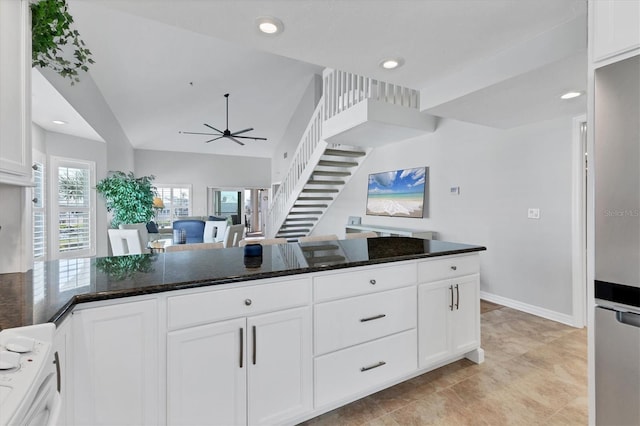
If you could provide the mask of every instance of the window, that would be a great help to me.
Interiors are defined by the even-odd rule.
[[[52,257],[58,258],[86,256],[95,256],[95,213],[94,209],[95,201],[95,162],[85,161],[55,157],[51,157],[51,164],[52,200],[58,200],[52,204],[52,220],[51,251]]]
[[[173,221],[189,216],[191,216],[191,185],[156,185],[157,192],[158,196],[163,200],[164,208],[156,210],[156,223],[161,227],[171,227]]]
[[[37,158],[33,165],[33,178],[34,186],[32,189],[32,211],[33,217],[32,221],[33,243],[33,257],[34,261],[41,261],[46,260],[46,256],[47,252],[46,247],[47,243],[46,224],[45,175],[46,177],[44,162],[34,151],[34,158]]]

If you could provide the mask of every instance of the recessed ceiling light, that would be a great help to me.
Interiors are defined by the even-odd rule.
[[[580,96],[583,94],[580,92],[576,92],[572,91],[566,93],[561,96],[561,99],[565,100],[575,98]]]
[[[284,28],[282,21],[277,18],[269,16],[265,16],[256,18],[256,24],[260,32],[269,35],[275,35],[283,32]]]
[[[53,120],[52,123],[60,125],[69,124],[65,121],[59,120]]]
[[[380,64],[381,67],[388,70],[396,69],[404,64],[404,60],[400,58],[390,58],[382,61]]]

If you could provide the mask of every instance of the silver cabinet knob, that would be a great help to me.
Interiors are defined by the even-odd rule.
[[[376,284],[376,280],[374,279],[372,279],[369,281],[371,285],[375,285]]]
[[[455,271],[456,269],[457,271],[457,266],[453,265],[455,266],[451,266],[451,269]]]
[[[246,306],[250,306],[252,304],[252,300],[250,299],[245,299],[245,302],[244,302]]]

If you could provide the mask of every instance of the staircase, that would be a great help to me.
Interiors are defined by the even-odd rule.
[[[398,117],[404,120],[399,129],[408,129],[406,117],[409,113],[412,117],[419,112],[418,91],[339,71],[325,70],[323,78],[323,95],[316,108],[293,156],[289,169],[278,190],[272,198],[267,229],[268,238],[282,237],[294,242],[300,237],[309,235],[373,148],[365,148],[335,140],[340,143],[327,143],[327,138],[348,137],[355,141],[365,141],[373,139],[373,135],[389,132],[382,131],[378,122],[372,133],[366,134],[362,119],[366,126],[366,115],[372,106],[391,108],[392,112],[384,115]],[[426,127],[419,116],[420,126],[432,130],[432,124],[428,117]],[[350,123],[358,127],[355,134],[349,132]],[[358,112],[358,108],[367,104],[368,111]],[[350,118],[346,114],[356,112],[359,118]],[[326,127],[332,120],[339,124]],[[331,262],[327,257],[324,262]]]
[[[289,210],[276,236],[293,239],[310,234],[320,218],[326,211],[367,155],[367,151],[360,148],[341,146],[339,147],[325,148],[323,152],[297,198]]]

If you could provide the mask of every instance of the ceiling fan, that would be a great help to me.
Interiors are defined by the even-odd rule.
[[[218,140],[222,138],[227,138],[241,145],[245,145],[240,139],[267,140],[267,139],[263,137],[245,136],[238,136],[238,135],[254,130],[253,128],[248,128],[234,132],[230,132],[228,127],[228,111],[229,93],[223,95],[226,99],[226,129],[223,131],[218,130],[218,129],[206,123],[203,125],[213,130],[218,133],[189,132],[185,131],[181,131],[178,133],[185,134],[205,135],[212,136],[217,136],[211,139],[204,142],[207,143]]]

